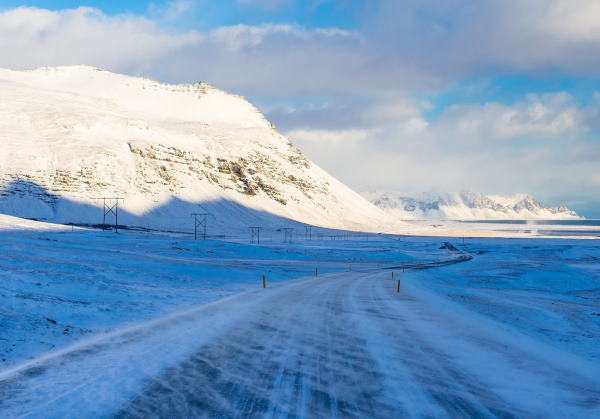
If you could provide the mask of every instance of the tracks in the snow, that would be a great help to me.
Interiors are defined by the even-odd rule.
[[[312,281],[303,287],[292,289],[287,293],[279,294],[252,318],[245,320],[210,344],[202,347],[189,359],[151,382],[145,391],[118,413],[119,417],[255,417],[353,417],[388,418],[411,413],[411,406],[405,405],[391,386],[401,386],[402,382],[389,382],[389,369],[395,369],[399,359],[391,360],[389,365],[383,365],[370,348],[374,345],[391,345],[407,354],[401,331],[392,323],[387,333],[400,339],[379,336],[372,343],[373,335],[361,333],[365,323],[372,330],[381,328],[385,322],[397,322],[393,307],[382,308],[372,294],[373,289],[387,285],[379,271],[338,274]],[[424,269],[470,260],[470,256],[462,254],[453,259],[400,266],[406,269]],[[452,411],[481,412],[464,401],[458,409],[459,401],[452,401]],[[423,352],[413,351],[408,354],[415,355],[425,367]]]
[[[323,418],[338,417],[376,418],[407,417],[541,417],[550,410],[543,404],[520,399],[502,387],[503,381],[523,380],[544,385],[549,390],[543,401],[551,402],[555,396],[574,401],[586,409],[600,406],[600,390],[593,389],[595,384],[572,373],[547,373],[552,366],[540,356],[517,347],[501,333],[473,330],[471,319],[458,313],[450,317],[416,291],[397,293],[386,269],[339,273],[293,281],[239,296],[233,299],[121,334],[115,338],[57,356],[24,369],[12,379],[0,381],[0,413],[5,406],[32,417],[63,407],[70,401],[77,403],[88,397],[86,403],[72,407],[86,416],[112,416],[123,418],[182,417],[254,418],[291,417]],[[401,265],[392,269],[428,269],[470,260],[471,256],[454,249],[454,258]],[[52,399],[44,403],[43,410],[30,405],[35,391],[47,391]],[[170,360],[169,368],[151,368],[158,353]],[[146,378],[141,385],[126,380],[129,371],[137,373],[141,370]],[[90,357],[109,360],[103,369],[87,367]],[[190,349],[179,350],[178,338]],[[99,401],[93,400],[94,392],[106,398]],[[468,353],[474,360],[459,356],[461,351]]]

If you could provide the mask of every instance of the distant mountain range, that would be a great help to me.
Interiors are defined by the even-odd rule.
[[[465,191],[457,193],[423,194],[416,196],[407,196],[403,194],[384,192],[370,192],[362,194],[374,204],[399,220],[416,219],[444,219],[467,220],[539,219],[553,220],[558,219],[577,219],[582,218],[575,212],[564,206],[556,207],[545,206],[533,197],[525,194],[519,194],[511,196],[488,195]]]

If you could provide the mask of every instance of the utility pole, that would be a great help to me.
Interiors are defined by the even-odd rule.
[[[283,228],[281,229],[284,233],[284,243],[292,243],[292,238],[294,229],[292,228]]]
[[[312,226],[306,225],[305,226],[305,239],[310,241],[311,239],[312,241]]]
[[[207,219],[208,213],[194,213],[190,214],[194,217],[194,240],[197,240],[197,236],[198,228],[200,227],[202,228],[203,240],[207,240],[206,239]]]
[[[251,243],[253,244],[255,241],[256,239],[257,244],[260,244],[260,230],[263,228],[258,226],[252,226],[254,227],[249,227],[249,229],[251,236]]]
[[[119,202],[124,202],[124,198],[116,197],[102,197],[98,198],[92,198],[95,200],[103,200],[103,215],[102,230],[104,231],[106,228],[106,216],[112,213],[115,217],[115,232],[118,233],[118,220]]]

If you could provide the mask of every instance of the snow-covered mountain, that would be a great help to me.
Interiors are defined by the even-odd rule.
[[[424,194],[414,197],[407,196],[397,193],[371,192],[362,194],[374,204],[398,219],[440,219],[463,220],[493,220],[516,219],[538,219],[542,220],[563,219],[574,219],[581,218],[577,213],[563,206],[559,207],[546,207],[530,195],[520,194],[510,196],[486,195],[479,193],[469,192],[434,194]]]
[[[207,84],[179,85],[162,84],[148,79],[125,76],[85,66],[76,66],[20,71],[0,69],[0,213],[35,219],[66,223],[101,223],[102,216],[102,197],[124,197],[118,223],[133,226],[190,229],[192,212],[208,212],[213,231],[251,226],[277,227],[291,220],[334,228],[378,229],[389,216],[311,162],[254,107],[242,97],[226,93]]]

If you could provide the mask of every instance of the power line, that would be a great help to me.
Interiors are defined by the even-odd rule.
[[[312,240],[312,226],[308,225],[305,225],[305,239],[308,240]]]
[[[116,197],[101,197],[92,199],[96,200],[103,200],[103,215],[102,230],[106,230],[106,216],[112,213],[115,217],[115,232],[118,233],[118,221],[119,201],[124,202],[124,198]]]
[[[208,213],[194,213],[190,214],[194,217],[194,240],[197,240],[197,234],[199,226],[202,229],[203,239],[206,240],[207,220]]]
[[[292,228],[283,228],[281,229],[284,233],[284,243],[292,243],[292,238],[294,229]]]
[[[254,243],[256,239],[257,244],[260,244],[260,231],[262,228],[263,227],[254,226],[253,227],[249,227],[249,229],[251,237],[251,243]]]

